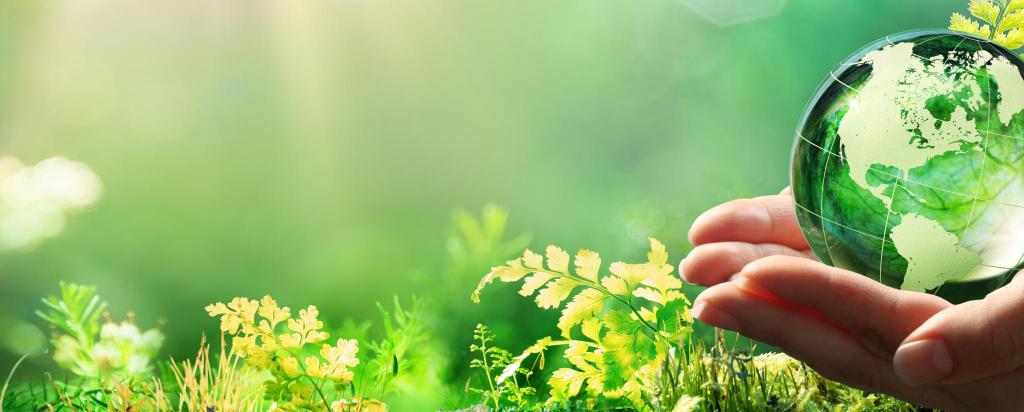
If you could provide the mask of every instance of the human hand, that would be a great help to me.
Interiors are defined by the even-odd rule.
[[[1024,356],[1024,281],[1015,281],[982,299],[955,306],[933,295],[894,289],[852,272],[827,266],[817,261],[809,250],[796,221],[791,197],[786,191],[780,195],[733,201],[714,208],[700,216],[691,228],[690,239],[696,248],[679,264],[681,276],[689,282],[709,286],[695,301],[691,314],[702,321],[779,347],[829,378],[868,391],[883,392],[914,403],[950,411],[1024,411]]]

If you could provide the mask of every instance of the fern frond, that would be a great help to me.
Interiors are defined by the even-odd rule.
[[[994,26],[998,26],[998,22],[1001,12],[1000,6],[990,0],[971,0],[968,7],[971,15]]]
[[[1013,50],[1024,47],[1024,0],[1004,0],[999,3],[989,0],[971,0],[968,5],[969,14],[980,21],[976,20],[958,13],[952,13],[948,29],[975,35],[986,38],[1008,49]]]
[[[638,263],[615,262],[609,265],[607,274],[601,274],[601,257],[595,252],[581,249],[570,262],[570,255],[557,246],[548,246],[544,257],[529,250],[524,251],[523,256],[493,269],[481,281],[473,298],[478,298],[480,289],[497,279],[507,282],[523,281],[520,295],[529,296],[536,292],[536,304],[543,309],[560,308],[568,298],[557,324],[563,340],[545,337],[510,360],[496,380],[499,384],[516,375],[524,361],[534,355],[542,365],[545,350],[555,346],[567,346],[565,357],[571,366],[556,370],[549,381],[550,391],[549,405],[566,403],[586,389],[588,394],[642,411],[650,390],[643,382],[659,372],[673,347],[688,338],[691,328],[683,324],[692,322],[686,310],[688,302],[681,291],[682,283],[668,262],[669,257],[664,244],[651,238],[646,262]],[[583,338],[575,338],[573,332],[578,326]],[[476,367],[485,367],[482,361],[476,361]]]
[[[1024,46],[1024,31],[1020,28],[1016,28],[1003,33],[998,33],[993,40],[1009,49],[1016,49]]]

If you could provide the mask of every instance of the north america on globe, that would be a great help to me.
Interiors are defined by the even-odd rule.
[[[1024,253],[1024,161],[1024,80],[1021,60],[1004,49],[981,38],[948,31],[917,31],[887,37],[863,48],[834,69],[812,99],[798,128],[793,157],[792,187],[799,220],[814,253],[824,262],[863,274],[891,286],[912,291],[927,291],[955,300],[974,299],[1002,285],[1014,275]]]

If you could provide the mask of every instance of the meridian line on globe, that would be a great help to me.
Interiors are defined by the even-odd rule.
[[[858,92],[858,89],[852,87],[841,80],[833,73],[835,72],[831,72],[829,73],[833,80],[834,80],[844,86],[848,89],[854,92]]]
[[[885,205],[887,213],[883,236],[889,235],[888,219],[893,210],[895,189],[890,197],[884,196],[884,185],[870,184],[866,175],[875,163],[896,168],[900,176],[926,164],[929,160],[945,153],[964,150],[961,142],[975,143],[983,139],[970,119],[970,113],[962,106],[955,104],[947,119],[939,119],[926,107],[926,101],[938,96],[950,96],[965,92],[969,93],[968,108],[981,109],[981,90],[977,84],[967,83],[967,88],[946,79],[946,58],[926,59],[913,52],[915,44],[908,42],[894,44],[886,37],[890,45],[866,54],[861,60],[872,67],[871,73],[852,101],[839,127],[838,133],[842,138],[851,177],[857,185],[869,191]],[[905,258],[908,264],[901,289],[923,291],[941,286],[944,282],[975,268],[982,258],[974,252],[960,247],[960,239],[952,235],[952,245],[939,242],[951,239],[941,235],[947,232],[941,226],[924,223],[921,216],[907,214],[893,229],[892,239],[899,254]],[[969,56],[976,65],[993,57],[988,52],[982,51]],[[953,258],[943,260],[941,268],[929,263],[932,254]],[[931,239],[932,247],[920,248],[913,239]],[[884,241],[880,251],[880,274],[884,260]],[[871,103],[856,104],[861,99]],[[893,187],[899,187],[897,178]]]
[[[997,76],[1006,79],[1013,84],[1000,84],[1001,102],[1012,107],[1020,108],[1024,108],[1024,94],[1009,92],[1015,90],[1014,85],[1018,89],[1024,85],[1024,79],[1020,78],[1019,71],[1016,67],[994,66],[993,68],[996,72],[1005,71],[1010,73],[1001,76],[997,73],[993,73]],[[1005,135],[991,132],[991,104],[989,109],[988,135],[1004,136]],[[997,106],[997,114],[1002,122],[1003,119],[1002,110],[1004,105]],[[1004,278],[1000,283],[999,287],[1003,287],[1013,276],[1004,276]],[[1016,268],[1020,267],[1022,260],[1024,260],[1024,253],[1017,259],[1017,263],[1013,266]],[[988,77],[989,92],[991,95],[991,77]],[[982,187],[983,180],[979,179],[978,193]],[[1011,120],[1014,113],[1012,109],[1009,116]],[[1014,136],[1005,136],[1018,139],[1021,138]],[[984,173],[984,162],[983,165],[981,173]],[[1011,123],[1009,118],[1006,123]],[[1016,72],[1017,76],[1011,74]],[[971,223],[969,219],[968,226]],[[965,238],[967,233],[965,229]]]
[[[835,267],[856,271],[892,287],[938,294],[954,303],[979,297],[975,293],[996,288],[1024,264],[1024,188],[1024,61],[996,44],[949,31],[928,30],[907,32],[885,37],[858,50],[829,73],[807,107],[796,130],[792,174],[796,213],[812,250]]]
[[[983,198],[979,196],[974,196],[966,193],[958,192],[914,180],[905,176],[901,179],[905,184],[908,183],[914,185],[919,186],[953,195],[964,197],[973,200],[978,200],[1004,206],[1018,208],[1024,208],[1024,204],[1017,204],[1004,202],[994,198]],[[807,143],[824,152],[841,160],[845,161],[847,159],[841,154],[830,151],[820,146],[808,139],[798,132],[797,135]],[[895,178],[901,177],[881,169],[869,167],[869,171]],[[1023,140],[1024,138],[999,134],[992,132],[993,135]],[[1024,260],[1024,255],[1022,255],[1022,260]]]
[[[893,243],[893,241],[889,239],[885,239],[876,235],[854,228],[834,220],[826,218],[820,214],[813,211],[800,203],[794,202],[796,206],[805,212],[817,218],[819,218],[831,224],[860,234],[884,243]],[[1005,270],[1014,270],[1015,268],[1008,267],[984,263],[978,265],[990,268]]]
[[[957,250],[961,249],[964,241],[967,237],[970,227],[973,222],[978,200],[984,180],[985,165],[988,157],[987,150],[986,141],[990,135],[991,129],[992,101],[993,103],[992,90],[992,77],[985,76],[987,84],[988,101],[987,105],[986,133],[982,137],[981,146],[983,151],[981,168],[979,172],[978,181],[970,213],[967,220],[967,223],[959,240],[957,246]],[[942,285],[941,283],[935,292],[937,294]],[[980,49],[982,47],[980,42],[976,41]],[[995,64],[993,59],[992,65]],[[977,257],[980,261],[980,256]]]
[[[988,131],[986,131],[987,134],[1002,137],[1014,139],[1019,140],[1024,140],[1024,137],[1006,135],[994,132]]]
[[[819,205],[822,205],[824,200],[824,189],[826,181],[829,162],[832,157],[828,157],[825,161],[822,176],[822,182],[821,189],[819,192]],[[834,264],[835,260],[832,254],[831,247],[829,243],[827,232],[823,231],[822,236],[827,253],[828,253],[830,262]],[[822,149],[831,153],[831,148],[834,144],[834,140],[829,143],[829,149]],[[821,218],[821,225],[824,227],[826,219],[822,213]],[[797,135],[800,135],[799,131]]]
[[[969,216],[967,220],[967,225],[959,242],[962,244],[963,240],[966,238],[968,230],[973,220],[978,198],[983,184],[983,177],[985,170],[985,165],[988,156],[985,142],[989,134],[987,133],[981,137],[982,139],[981,146],[983,151],[982,162],[973,202]],[[991,128],[992,90],[991,77],[986,77],[986,81],[988,86],[989,102],[987,106],[986,132],[991,132]],[[981,48],[981,43],[976,41]]]
[[[888,207],[885,222],[883,228],[883,240],[879,255],[879,282],[883,282],[883,271],[884,267],[883,265],[885,254],[884,254],[886,242],[884,240],[884,235],[888,232],[890,219],[890,218],[893,213],[892,207]],[[895,197],[896,191],[899,186],[900,175],[896,175],[892,191],[889,197],[891,199]]]
[[[1007,135],[991,131],[986,130],[984,131],[979,131],[979,133],[985,133],[989,135],[1018,140],[1024,141],[1024,137]],[[797,135],[803,140],[808,143],[822,150],[827,150],[811,140],[805,137],[797,130]],[[829,151],[829,153],[839,157],[841,159],[845,160],[842,155]]]

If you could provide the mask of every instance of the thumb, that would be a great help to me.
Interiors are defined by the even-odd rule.
[[[970,301],[944,310],[931,317],[909,335],[898,348],[894,356],[893,363],[897,376],[905,383],[912,386],[937,383],[943,384],[968,382],[1011,371],[1024,365],[1024,301],[1020,298],[1024,292],[1024,280],[1016,279],[1011,284],[991,293],[982,300]]]

